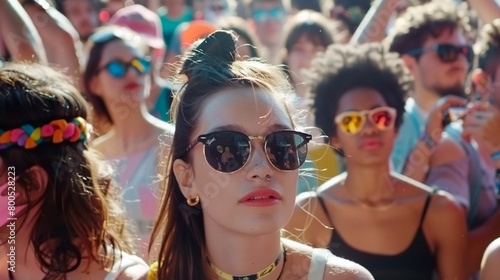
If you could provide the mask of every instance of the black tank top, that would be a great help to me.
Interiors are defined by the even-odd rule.
[[[419,226],[415,235],[410,245],[402,253],[395,255],[381,255],[363,252],[356,249],[347,244],[337,231],[333,234],[328,248],[333,254],[355,262],[363,266],[370,271],[376,280],[431,280],[435,269],[435,257],[431,251],[423,233],[422,226],[431,198],[435,192],[435,190],[427,195]],[[331,219],[322,198],[318,195],[318,200],[331,224]],[[368,239],[370,234],[367,234]],[[332,226],[335,227],[332,222]]]

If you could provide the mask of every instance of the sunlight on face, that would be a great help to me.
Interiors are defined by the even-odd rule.
[[[298,171],[281,171],[272,166],[266,155],[263,139],[253,139],[251,143],[251,153],[245,166],[234,173],[221,173],[210,167],[204,158],[203,145],[197,145],[192,151],[192,166],[195,176],[193,184],[201,198],[207,235],[211,232],[229,231],[241,234],[257,234],[276,233],[286,224],[292,213],[295,200]],[[283,107],[268,92],[246,88],[226,89],[216,93],[206,100],[201,113],[198,126],[191,137],[193,139],[199,135],[220,130],[230,130],[226,127],[231,125],[231,130],[236,130],[250,136],[266,136],[271,132],[285,128],[292,129],[292,125],[289,117],[285,112]],[[259,207],[249,206],[241,203],[241,199],[251,192],[264,189],[275,191],[281,196],[281,200],[270,206]],[[271,180],[264,180],[265,176],[271,176]],[[230,151],[233,155],[239,151]]]

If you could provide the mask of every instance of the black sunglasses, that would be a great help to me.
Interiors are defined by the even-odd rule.
[[[465,56],[469,64],[473,63],[474,53],[472,46],[468,45],[462,45],[462,46],[450,44],[437,44],[430,47],[411,50],[407,54],[412,56],[417,57],[427,52],[436,51],[440,60],[445,63],[449,63],[453,62],[457,60],[460,54]]]
[[[204,143],[204,155],[207,162],[211,167],[218,171],[225,173],[232,173],[241,169],[248,161],[251,151],[250,139],[263,139],[266,156],[270,163],[279,170],[285,171],[298,169],[304,162],[307,156],[308,151],[307,144],[312,138],[311,134],[290,130],[282,130],[273,132],[264,137],[260,136],[249,136],[237,131],[221,131],[200,135],[187,147],[186,152],[191,149],[199,143]]]

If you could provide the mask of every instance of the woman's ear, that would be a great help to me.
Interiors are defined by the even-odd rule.
[[[194,175],[190,164],[186,163],[183,159],[176,159],[173,164],[173,169],[174,175],[179,185],[181,191],[186,198],[187,199],[196,197],[197,195],[192,187],[192,182],[194,178]]]
[[[29,187],[29,196],[31,201],[39,201],[45,193],[48,183],[49,178],[47,172],[41,166],[35,165],[26,170],[26,173],[30,175],[31,178],[33,178],[33,185]],[[16,203],[23,204],[27,203],[27,199],[26,195],[28,194],[23,192],[16,200]]]
[[[336,149],[339,150],[341,150],[342,147],[341,146],[339,139],[337,138],[338,137],[333,135],[329,137],[330,141],[330,145]]]

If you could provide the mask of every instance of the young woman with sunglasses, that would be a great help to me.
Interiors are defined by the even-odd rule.
[[[101,165],[87,144],[90,127],[86,122],[87,112],[86,102],[69,78],[48,67],[34,64],[6,64],[0,71],[0,279],[18,280],[103,279],[138,279],[147,273],[149,267],[142,259],[132,254],[131,241],[126,232],[121,208],[114,196],[116,186],[103,176]]]
[[[292,109],[286,99],[286,95],[292,89],[280,69],[263,62],[254,60],[237,61],[236,56],[236,37],[227,31],[216,31],[200,42],[186,54],[180,74],[185,76],[185,83],[175,99],[173,111],[176,127],[163,188],[165,192],[163,196],[159,215],[156,221],[150,249],[157,252],[157,262],[153,267],[148,279],[177,279],[200,280],[235,279],[373,279],[364,269],[355,264],[333,256],[327,250],[316,249],[281,238],[281,230],[292,214],[299,168],[306,158],[310,135],[296,130]],[[219,162],[226,146],[234,156],[234,165],[227,169]],[[294,159],[285,164],[285,156],[289,149],[293,150]],[[274,153],[275,161],[271,160],[267,153]]]
[[[146,55],[147,49],[139,35],[129,29],[122,27],[109,26],[97,31],[89,38],[88,57],[83,79],[84,86],[88,98],[96,114],[100,119],[111,123],[110,131],[93,141],[93,147],[102,154],[104,159],[113,165],[115,173],[114,179],[123,189],[123,197],[128,214],[141,237],[140,246],[146,254],[148,240],[157,208],[156,189],[157,170],[158,160],[163,148],[159,139],[160,135],[165,135],[167,145],[174,129],[170,125],[155,118],[148,113],[146,102],[150,89],[150,81],[147,74],[150,70],[149,59]]]
[[[376,279],[385,280],[416,279],[420,280],[431,279],[436,269],[440,279],[465,279],[463,270],[466,238],[466,226],[462,211],[446,193],[432,189],[391,171],[390,156],[404,110],[404,99],[410,80],[402,62],[395,53],[386,53],[380,44],[371,44],[358,46],[330,46],[324,54],[312,62],[311,78],[316,123],[330,138],[330,142],[345,158],[346,172],[328,181],[313,192],[299,195],[293,217],[287,229],[300,239],[316,247],[327,247],[335,254],[359,263],[367,268]]]

